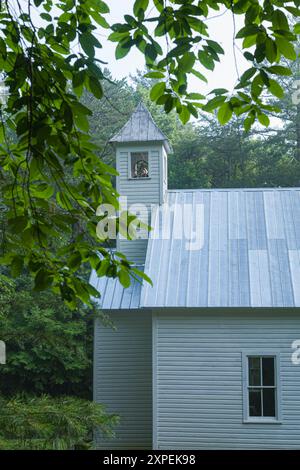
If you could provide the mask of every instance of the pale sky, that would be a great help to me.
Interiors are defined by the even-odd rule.
[[[227,12],[218,18],[213,18],[208,21],[211,37],[211,39],[215,40],[220,43],[225,51],[225,55],[221,57],[221,63],[218,64],[212,73],[203,68],[198,70],[202,71],[209,81],[208,87],[201,81],[194,77],[190,77],[190,91],[197,92],[208,92],[215,88],[226,88],[231,90],[236,82],[237,76],[233,52],[233,21],[231,12]],[[115,43],[111,43],[102,36],[99,39],[103,45],[99,58],[106,60],[114,78],[122,78],[135,73],[137,69],[143,69],[144,65],[143,56],[138,50],[134,49],[124,58],[120,60],[116,60],[114,55],[115,47]],[[110,23],[123,22],[123,18],[124,14],[132,14],[132,8],[135,0],[106,0],[109,6],[111,11],[107,18]],[[236,56],[240,75],[249,66],[240,51],[236,47]],[[242,17],[235,17],[236,33],[242,26]],[[214,12],[213,15],[220,15],[221,12]],[[102,35],[104,30],[100,30]]]

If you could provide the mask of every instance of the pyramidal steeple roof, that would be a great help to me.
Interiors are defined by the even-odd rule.
[[[155,123],[150,113],[147,109],[142,102],[140,102],[131,116],[127,123],[122,127],[118,133],[113,136],[110,140],[110,142],[126,143],[133,142],[163,142],[167,152],[171,152],[171,147],[169,143],[168,139],[162,131],[158,127]]]

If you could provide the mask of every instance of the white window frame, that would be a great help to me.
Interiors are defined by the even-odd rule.
[[[242,351],[242,374],[243,396],[243,423],[277,424],[281,424],[282,420],[281,397],[281,388],[280,371],[281,367],[280,362],[280,352],[277,350],[270,350],[253,349],[249,350]],[[249,366],[248,357],[252,356],[259,357],[275,357],[275,385],[276,389],[275,398],[275,407],[276,417],[254,417],[249,415],[249,395],[248,391],[249,383]]]
[[[149,149],[141,148],[137,148],[135,149],[131,149],[128,153],[128,179],[131,180],[139,180],[137,181],[143,180],[147,180],[151,179],[151,168],[150,159],[151,153]],[[147,153],[148,155],[148,177],[133,177],[131,171],[131,158],[133,153]]]

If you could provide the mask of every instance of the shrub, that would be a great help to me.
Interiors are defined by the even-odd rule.
[[[90,401],[71,397],[63,397],[55,398],[45,395],[38,397],[26,397],[20,395],[7,399],[0,395],[0,450],[63,450],[86,449],[92,448],[93,429],[98,428],[106,435],[113,436],[113,426],[117,424],[119,418],[115,415],[110,415],[105,412],[103,406]]]

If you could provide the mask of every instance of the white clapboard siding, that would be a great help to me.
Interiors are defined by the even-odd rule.
[[[293,340],[300,339],[300,315],[290,310],[273,310],[232,311],[228,310],[221,313],[215,310],[202,314],[198,310],[162,311],[154,316],[153,337],[154,425],[154,448],[161,449],[292,449],[300,449],[300,365],[294,365],[291,360]],[[275,350],[280,351],[281,373],[281,404],[282,420],[281,424],[265,424],[243,423],[242,351],[250,349]]]
[[[108,412],[120,415],[120,423],[116,429],[116,435],[114,439],[103,437],[101,433],[96,432],[95,439],[95,446],[100,449],[128,449],[151,448],[152,444],[152,322],[151,314],[146,311],[122,311],[111,313],[110,318],[114,323],[116,330],[104,326],[98,319],[95,324],[94,367],[94,400],[105,405]]]
[[[163,190],[163,156],[165,152],[162,144],[152,143],[136,144],[125,145],[117,146],[117,170],[120,174],[117,178],[117,190],[122,198],[126,197],[128,206],[127,210],[132,213],[135,213],[141,220],[150,225],[151,223],[151,206],[162,203],[163,193],[166,189]],[[118,240],[118,250],[123,253],[132,261],[139,264],[144,264],[145,260],[148,240],[144,239],[142,240]],[[130,178],[130,152],[139,152],[147,151],[149,154],[149,178],[137,179]]]

